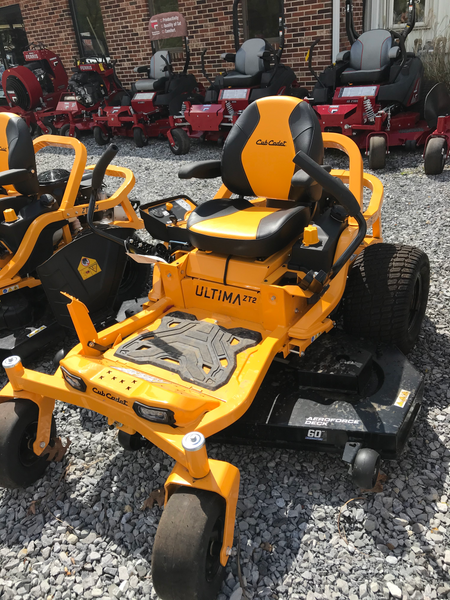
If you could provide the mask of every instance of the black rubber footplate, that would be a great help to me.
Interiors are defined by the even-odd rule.
[[[236,355],[246,349],[258,344],[262,338],[261,334],[255,331],[243,328],[228,329],[209,322],[198,321],[194,315],[181,312],[174,312],[162,318],[161,324],[156,330],[144,333],[130,341],[122,344],[114,355],[132,363],[152,365],[176,373],[184,380],[210,390],[216,390],[228,382],[236,367]]]

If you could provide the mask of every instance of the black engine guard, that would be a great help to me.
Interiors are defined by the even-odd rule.
[[[343,454],[347,443],[356,443],[375,450],[385,459],[396,459],[400,455],[421,406],[423,390],[422,376],[397,348],[356,339],[337,330],[323,336],[310,347],[304,357],[295,357],[290,360],[276,359],[271,366],[249,410],[235,423],[211,438],[215,441],[265,445]]]

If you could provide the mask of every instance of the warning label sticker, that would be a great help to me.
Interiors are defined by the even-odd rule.
[[[97,261],[94,259],[86,257],[82,257],[79,265],[78,270],[83,280],[85,280],[101,272],[101,269]]]
[[[412,392],[402,389],[399,394],[395,402],[395,406],[404,407],[411,393]]]

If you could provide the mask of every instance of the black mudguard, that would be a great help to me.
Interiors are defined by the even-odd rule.
[[[72,328],[72,322],[68,312],[67,306],[69,299],[60,293],[63,291],[83,302],[88,308],[94,324],[103,322],[114,316],[114,303],[122,278],[127,258],[124,246],[102,238],[88,230],[80,235],[72,242],[57,252],[37,269],[38,274],[51,308],[58,323],[66,328]],[[133,230],[111,227],[105,229],[122,240],[132,235]]]
[[[431,89],[426,98],[424,109],[424,117],[430,129],[435,130],[437,125],[438,118],[442,116],[446,116],[450,114],[450,95],[443,83],[438,83]]]

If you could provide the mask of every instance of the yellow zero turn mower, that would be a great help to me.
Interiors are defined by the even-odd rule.
[[[102,186],[106,158],[100,159],[97,170],[92,166],[86,168],[87,150],[77,139],[68,137],[42,136],[33,141],[24,120],[14,114],[0,113],[0,359],[17,352],[23,358],[60,337],[63,325],[73,327],[66,306],[68,300],[59,294],[61,290],[72,294],[86,303],[95,321],[99,324],[115,316],[119,302],[139,296],[150,274],[150,267],[128,260],[123,243],[144,225],[127,197],[134,184],[134,175],[129,169],[109,166],[106,174],[123,181],[117,191],[108,197]],[[37,174],[35,153],[47,147],[65,148],[73,150],[75,155],[72,171],[57,168]],[[86,226],[89,201],[95,185],[95,222],[101,222],[100,228],[110,231],[120,238],[122,246],[101,240]],[[50,311],[48,298],[57,295],[58,313]]]
[[[381,232],[382,185],[376,177],[363,173],[360,151],[351,139],[335,133],[322,133],[314,111],[306,102],[290,97],[270,97],[255,101],[246,109],[227,138],[222,159],[189,165],[180,170],[180,178],[222,178],[223,184],[214,198],[200,205],[183,196],[145,205],[142,210],[148,231],[174,249],[169,262],[157,261],[148,301],[141,312],[98,333],[84,305],[74,297],[68,306],[80,343],[63,358],[54,376],[24,369],[18,356],[3,361],[10,381],[0,393],[0,484],[7,487],[30,485],[45,472],[48,449],[56,433],[52,420],[55,400],[90,409],[106,416],[119,431],[119,439],[131,449],[144,437],[177,461],[165,485],[165,506],[153,547],[152,574],[155,591],[164,600],[214,600],[219,589],[233,544],[236,506],[239,492],[239,470],[231,464],[208,458],[205,440],[213,436],[244,441],[338,453],[351,468],[355,485],[372,488],[378,475],[380,457],[396,458],[402,449],[420,407],[423,379],[404,356],[416,342],[426,307],[429,284],[428,256],[412,247],[382,243]],[[349,171],[321,167],[325,147],[342,149],[350,159]],[[363,213],[363,188],[373,193]],[[334,326],[339,307],[343,314],[343,328]],[[274,379],[283,386],[269,386]]]

